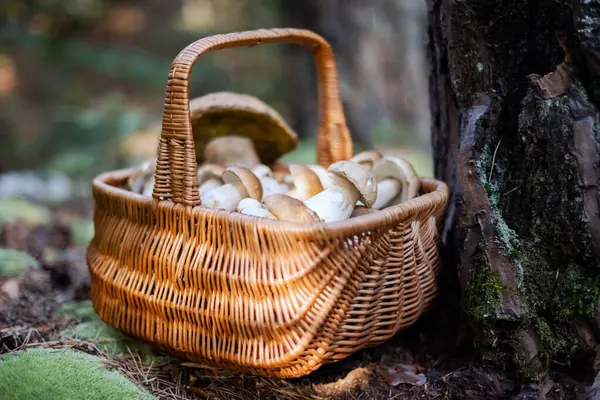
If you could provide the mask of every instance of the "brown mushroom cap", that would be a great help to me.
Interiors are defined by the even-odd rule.
[[[299,199],[303,201],[311,197],[324,190],[323,186],[317,174],[309,168],[305,166],[297,164],[290,164],[289,167],[293,182],[299,196]]]
[[[356,162],[369,168],[372,168],[375,162],[383,158],[383,154],[379,151],[375,150],[368,150],[370,151],[365,151],[357,154],[352,157],[350,161]]]
[[[397,180],[402,183],[402,187],[399,199],[402,202],[409,200],[417,196],[420,189],[420,182],[419,177],[410,162],[400,157],[385,157],[385,158],[377,161],[373,167],[373,174],[378,183],[390,177]]]
[[[281,193],[279,193],[266,196],[263,200],[263,204],[278,220],[282,220],[294,222],[311,222],[320,221],[318,215],[310,209],[301,201]]]
[[[352,161],[339,161],[329,166],[328,171],[335,175],[346,179],[360,192],[360,200],[365,206],[370,207],[375,203],[377,196],[377,183],[372,173],[364,166]]]
[[[193,99],[190,103],[190,108],[192,128],[196,149],[197,162],[202,164],[204,155],[203,150],[209,141],[217,137],[234,135],[250,138],[262,163],[270,165],[283,155],[290,152],[296,148],[298,139],[296,134],[289,126],[277,111],[256,97],[244,94],[229,92],[217,92]]]
[[[231,184],[245,191],[248,197],[258,200],[262,200],[262,187],[259,180],[249,169],[242,167],[230,167],[223,172],[222,178],[225,184]]]
[[[214,164],[203,164],[198,170],[198,183],[200,184],[210,179],[217,179],[222,180],[222,175],[225,169],[222,166]]]

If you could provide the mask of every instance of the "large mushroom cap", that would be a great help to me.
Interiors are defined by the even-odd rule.
[[[222,178],[225,184],[231,184],[245,189],[248,197],[258,200],[262,200],[262,187],[260,181],[249,169],[242,167],[230,167],[223,172]]]
[[[409,161],[399,157],[385,157],[375,162],[372,171],[377,182],[380,182],[388,178],[392,178],[397,180],[402,183],[402,187],[399,200],[402,202],[407,201],[417,196],[420,189],[420,182],[419,177]]]
[[[253,142],[257,153],[264,164],[271,164],[283,155],[294,150],[297,145],[297,135],[288,125],[277,111],[259,99],[253,96],[231,92],[215,92],[193,99],[190,103],[191,120],[196,150],[197,162],[201,164],[204,160],[203,151],[208,142],[217,137],[236,135],[250,138]]]
[[[339,161],[329,166],[328,171],[336,175],[347,179],[360,193],[360,200],[365,206],[370,207],[375,203],[377,196],[377,183],[372,173],[365,167],[353,161]]]
[[[320,219],[316,213],[305,205],[302,201],[280,193],[268,195],[263,200],[263,204],[271,214],[273,214],[278,220],[282,220],[294,222],[311,222],[320,221]]]

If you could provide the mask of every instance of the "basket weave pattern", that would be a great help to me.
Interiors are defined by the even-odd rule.
[[[310,45],[316,55],[324,112],[319,133],[318,152],[321,165],[350,157],[352,152],[337,92],[335,66],[329,47],[321,38],[309,32],[294,30],[271,30],[219,36],[199,41],[180,53],[171,70],[160,143],[154,199],[122,189],[132,170],[115,171],[98,176],[93,182],[95,235],[88,249],[88,262],[92,278],[92,299],[95,309],[104,321],[127,334],[184,358],[240,371],[270,376],[295,377],[307,374],[323,364],[341,359],[362,348],[380,343],[412,324],[429,306],[437,294],[436,278],[439,268],[437,248],[439,223],[448,197],[446,185],[439,181],[422,179],[422,196],[375,213],[333,223],[294,223],[261,219],[237,213],[202,208],[198,205],[193,142],[189,120],[184,113],[190,97],[186,93],[190,67],[198,56],[207,49],[256,44],[257,38],[264,42],[295,41]],[[184,74],[178,72],[181,59],[189,64]],[[168,104],[183,104],[183,111]]]

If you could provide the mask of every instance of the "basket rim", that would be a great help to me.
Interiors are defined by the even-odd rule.
[[[93,191],[100,190],[103,194],[129,201],[152,203],[157,207],[189,209],[191,213],[199,215],[212,214],[223,221],[227,220],[242,225],[259,225],[264,228],[276,230],[282,232],[293,232],[297,234],[308,234],[313,233],[317,230],[325,231],[330,234],[338,232],[346,235],[372,229],[376,229],[391,222],[396,223],[411,221],[421,216],[428,216],[437,214],[446,208],[449,195],[448,185],[442,181],[431,178],[419,178],[422,184],[428,185],[432,189],[417,197],[405,202],[379,210],[375,213],[361,215],[350,219],[332,222],[317,221],[313,222],[295,222],[267,219],[225,210],[205,208],[200,205],[196,206],[188,206],[176,203],[168,199],[161,200],[135,193],[111,183],[111,181],[123,181],[132,174],[135,168],[125,168],[102,173],[96,176],[92,182]]]

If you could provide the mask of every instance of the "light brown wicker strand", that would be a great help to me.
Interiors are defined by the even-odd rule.
[[[190,117],[188,88],[191,69],[196,61],[202,54],[215,50],[244,46],[254,46],[266,43],[297,43],[311,48],[314,54],[318,78],[320,110],[320,124],[317,136],[317,162],[326,167],[333,162],[350,158],[353,153],[353,148],[339,96],[338,79],[334,55],[330,46],[323,38],[309,31],[296,29],[270,29],[218,35],[198,40],[182,50],[172,63],[168,77],[162,127],[153,197],[160,199],[169,199],[175,202],[193,206],[200,204],[196,171],[197,167]]]

